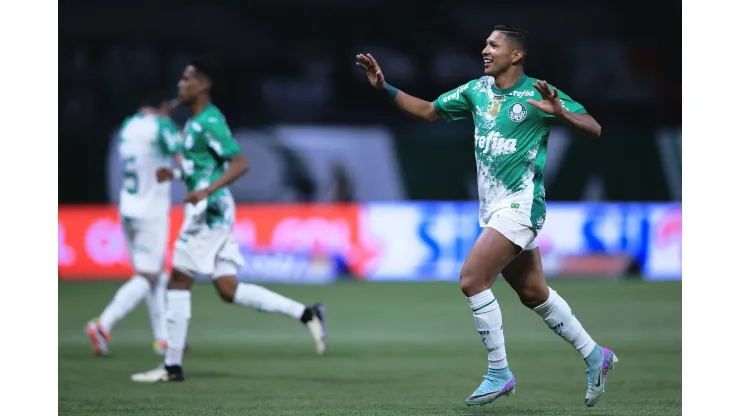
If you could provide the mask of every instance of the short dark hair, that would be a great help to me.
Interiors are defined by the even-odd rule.
[[[221,70],[219,65],[215,61],[203,56],[198,57],[194,58],[190,61],[190,65],[195,69],[197,73],[206,78],[210,83],[212,89],[219,84],[221,75]]]
[[[516,26],[510,25],[501,24],[495,26],[494,31],[498,31],[504,34],[506,41],[515,45],[519,49],[523,51],[526,57],[527,51],[528,53],[529,36],[528,32],[521,28]]]

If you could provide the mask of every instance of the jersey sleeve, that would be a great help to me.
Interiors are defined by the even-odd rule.
[[[205,135],[208,141],[208,146],[220,157],[224,159],[230,159],[241,152],[240,147],[237,142],[233,137],[231,132],[225,120],[217,117],[210,117],[203,126]]]
[[[562,105],[565,110],[571,112],[578,114],[587,114],[587,112],[583,105],[573,100],[570,96],[559,90],[558,89],[558,93]],[[551,114],[544,113],[542,110],[538,110],[543,119],[554,120],[555,116]],[[537,100],[541,100],[541,95],[540,97],[538,92],[536,98]]]
[[[172,120],[167,118],[168,119],[162,119],[160,123],[160,129],[158,137],[158,143],[163,153],[168,155],[172,155],[179,152],[181,150],[182,142],[182,137],[176,124]]]
[[[451,121],[470,118],[472,115],[472,101],[470,95],[470,88],[474,80],[439,96],[433,103],[436,112],[446,121]]]

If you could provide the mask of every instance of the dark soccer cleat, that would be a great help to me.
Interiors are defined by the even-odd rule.
[[[301,320],[306,326],[314,341],[316,346],[316,350],[319,355],[323,355],[326,349],[326,341],[327,335],[325,321],[325,308],[322,304],[318,303],[310,306],[307,306],[301,319]]]

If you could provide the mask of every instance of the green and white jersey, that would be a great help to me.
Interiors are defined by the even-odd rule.
[[[172,156],[179,151],[181,140],[176,124],[169,118],[152,114],[137,113],[124,121],[119,132],[119,139],[118,144],[122,167],[122,184],[119,201],[119,210],[122,216],[130,218],[151,218],[168,216],[171,202],[170,189],[170,183],[158,183],[156,179],[156,168],[171,166]]]
[[[184,179],[188,191],[204,189],[219,178],[227,168],[229,160],[241,152],[240,147],[233,137],[224,116],[216,106],[209,103],[201,113],[191,118],[186,122],[184,133],[183,159],[182,164]],[[216,228],[224,227],[229,229],[233,226],[235,214],[235,203],[230,191],[224,187],[213,193],[205,200],[194,206],[190,205],[186,206],[186,216],[184,230],[195,231],[203,227]]]
[[[447,121],[472,118],[475,125],[474,141],[480,206],[479,221],[481,228],[486,225],[495,212],[520,224],[540,230],[544,223],[546,214],[544,180],[544,171],[550,127],[557,119],[526,103],[526,99],[541,100],[541,95],[532,85],[536,80],[523,75],[515,85],[505,90],[498,90],[495,86],[493,77],[485,76],[467,83],[440,96],[433,104],[438,114]],[[562,92],[558,91],[562,103],[567,112],[586,113],[584,107]]]

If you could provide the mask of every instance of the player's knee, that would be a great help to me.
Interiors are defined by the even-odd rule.
[[[530,285],[522,288],[518,291],[518,295],[522,304],[528,308],[532,309],[546,302],[548,298],[549,294],[549,288],[545,285]]]
[[[168,283],[168,289],[177,290],[189,290],[193,282],[193,278],[182,272],[174,268],[173,270]]]
[[[227,289],[223,289],[219,287],[218,286],[217,291],[220,297],[224,302],[229,303],[233,303],[234,296],[234,292],[231,291]]]
[[[216,289],[219,296],[224,302],[229,303],[233,302],[237,287],[238,284],[235,278],[225,277],[224,278],[220,278],[215,281]]]
[[[472,268],[463,266],[460,275],[460,286],[461,290],[466,297],[470,297],[483,291],[491,286],[486,287],[486,279],[483,275]]]

